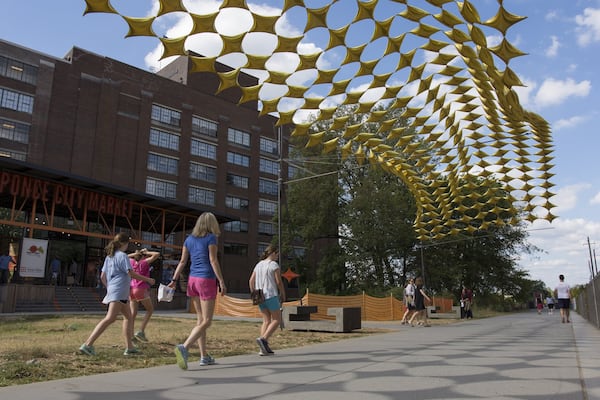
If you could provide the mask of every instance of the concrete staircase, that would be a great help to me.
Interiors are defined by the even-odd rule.
[[[15,312],[19,313],[40,312],[47,312],[51,313],[60,312],[104,312],[108,308],[101,301],[105,294],[105,289],[100,289],[84,287],[56,286],[54,300],[52,303],[42,303],[30,301],[21,301],[16,304],[15,308]]]

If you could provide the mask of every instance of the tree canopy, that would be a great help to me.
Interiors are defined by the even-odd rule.
[[[510,223],[501,225],[486,225],[474,214],[467,225],[457,221],[453,230],[445,232],[444,239],[418,240],[412,226],[419,210],[408,186],[397,174],[391,174],[378,164],[355,158],[344,159],[343,155],[324,154],[322,145],[308,148],[296,146],[289,162],[297,173],[285,184],[287,203],[284,208],[283,241],[288,246],[295,242],[302,242],[307,249],[307,256],[296,260],[307,285],[312,291],[330,294],[353,293],[364,290],[372,294],[382,294],[404,285],[408,276],[418,276],[425,272],[426,287],[433,292],[458,295],[463,285],[470,287],[477,293],[517,297],[522,290],[528,289],[527,273],[517,268],[517,254],[536,250],[526,242],[527,233],[519,222],[518,216],[511,212],[509,194],[494,179],[469,176],[461,178],[471,180],[470,184],[460,186],[474,189],[464,197],[478,202],[487,201],[488,210]],[[447,190],[448,184],[442,180],[430,183],[429,191]],[[350,106],[337,111],[349,119],[356,118]],[[419,136],[407,130],[406,134],[417,138],[415,142],[406,144],[412,149],[419,147]],[[462,207],[461,213],[470,213],[467,201],[455,207]],[[369,125],[375,137],[379,129],[377,122]],[[435,226],[436,220],[426,220]],[[402,118],[396,123],[402,126]]]

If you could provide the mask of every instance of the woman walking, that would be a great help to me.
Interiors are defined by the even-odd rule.
[[[408,283],[404,289],[404,301],[405,311],[401,320],[401,324],[408,324],[408,318],[411,314],[415,312],[415,302],[414,304],[415,288],[414,279],[410,278]]]
[[[425,299],[430,302],[432,301],[423,290],[423,281],[421,277],[417,277],[415,281],[416,286],[415,291],[415,312],[408,323],[413,327],[415,318],[419,319],[418,325],[429,326],[427,322],[427,312],[425,304]]]
[[[280,268],[277,261],[279,254],[278,250],[274,245],[269,245],[264,251],[260,261],[256,265],[249,280],[250,291],[262,289],[265,301],[258,305],[262,317],[262,321],[260,336],[256,340],[260,350],[259,354],[262,356],[274,354],[269,345],[268,340],[271,336],[281,324],[281,303],[285,301],[285,291],[281,275]]]
[[[182,369],[187,369],[188,363],[189,347],[197,341],[200,351],[200,366],[212,365],[216,360],[208,354],[206,346],[207,330],[210,326],[213,318],[217,288],[219,288],[222,296],[226,294],[226,288],[218,259],[217,251],[218,249],[217,238],[220,234],[220,229],[215,216],[209,212],[205,212],[198,218],[191,235],[186,238],[183,246],[181,258],[173,275],[173,280],[168,286],[174,289],[177,280],[180,276],[189,259],[191,261],[189,277],[187,288],[187,294],[196,311],[197,317],[197,322],[184,343],[176,345],[175,352],[178,366]]]
[[[134,325],[140,303],[144,306],[145,314],[139,329],[133,336],[134,339],[144,342],[148,341],[145,334],[145,330],[154,310],[154,308],[150,294],[150,285],[145,281],[132,278],[130,290],[130,307],[132,315],[132,325]],[[150,277],[151,265],[161,254],[156,251],[150,251],[144,248],[128,255],[130,259],[131,264],[134,271],[143,276]]]
[[[105,330],[109,326],[115,321],[119,314],[123,315],[123,331],[126,347],[123,355],[129,355],[139,353],[138,349],[134,347],[132,342],[133,332],[133,321],[128,302],[130,291],[130,285],[131,277],[146,282],[152,286],[154,283],[154,279],[139,274],[134,271],[125,252],[129,244],[129,237],[124,233],[119,233],[115,237],[106,247],[107,256],[105,259],[101,274],[101,279],[107,290],[103,303],[108,305],[108,310],[105,318],[98,323],[87,340],[80,346],[79,351],[84,354],[92,356],[96,354],[93,344]]]

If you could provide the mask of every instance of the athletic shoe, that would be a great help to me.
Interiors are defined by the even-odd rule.
[[[136,349],[138,348],[132,347],[134,348],[129,348],[124,351],[123,355],[135,355],[140,353],[140,350]]]
[[[261,353],[264,355],[269,354],[267,348],[266,348],[264,339],[260,338],[257,338],[256,341],[260,349],[260,353]]]
[[[268,343],[268,341],[263,339],[263,343],[266,349],[268,354],[274,354],[274,352],[270,347]]]
[[[257,338],[256,340],[258,345],[259,345],[260,350],[259,355],[264,356],[273,355],[274,353],[270,348],[268,344],[267,340],[266,340],[262,338]]]
[[[134,338],[142,342],[148,342],[148,340],[146,337],[144,332],[143,331],[139,331],[135,333]]]
[[[206,356],[201,358],[200,361],[200,366],[204,366],[211,365],[215,364],[215,359],[209,355]]]
[[[93,346],[89,346],[85,344],[82,344],[79,349],[80,353],[91,356],[95,356],[96,355],[95,350]]]
[[[177,344],[174,350],[176,357],[177,361],[177,365],[183,370],[187,370],[188,351],[184,346],[183,344]]]

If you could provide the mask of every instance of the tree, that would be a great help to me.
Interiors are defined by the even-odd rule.
[[[492,296],[502,304],[505,298],[517,298],[530,283],[527,273],[517,268],[516,254],[535,251],[526,241],[527,235],[512,205],[514,201],[500,183],[491,178],[463,174],[456,183],[440,175],[439,180],[430,183],[426,190],[447,193],[448,205],[454,211],[449,225],[433,218],[425,223],[432,234],[443,233],[443,239],[417,241],[413,224],[417,214],[416,203],[401,175],[393,174],[378,163],[363,162],[376,157],[367,146],[345,141],[343,133],[332,131],[324,120],[313,126],[313,134],[324,136],[323,143],[335,142],[349,153],[361,153],[362,157],[342,158],[338,155],[321,155],[322,146],[303,148],[298,145],[295,161],[299,170],[295,182],[287,185],[287,244],[298,238],[309,248],[313,258],[304,258],[305,274],[313,291],[331,294],[364,290],[372,294],[381,294],[404,284],[407,274],[420,275],[424,264],[427,288],[435,293],[459,295],[464,284],[478,293]],[[391,139],[380,133],[380,123],[362,121],[351,107],[341,107],[336,112],[342,114],[352,126],[361,125],[363,144],[370,140],[385,147]],[[393,121],[404,143],[410,144],[410,149],[426,148],[415,133],[405,129],[406,121],[395,119],[392,111],[384,120]],[[452,200],[456,190],[464,191],[461,205]],[[484,213],[475,212],[474,202],[483,204]],[[505,224],[485,224],[498,218]]]
[[[345,268],[338,242],[339,208],[340,188],[337,175],[340,168],[340,160],[337,156],[321,157],[317,149],[302,149],[298,146],[294,151],[290,163],[298,172],[285,186],[287,203],[284,207],[282,224],[283,228],[282,239],[286,253],[290,255],[293,244],[300,243],[307,248],[306,257],[295,261],[299,273],[312,291],[332,294],[341,293],[345,286]]]
[[[404,276],[410,265],[415,243],[414,231],[411,226],[415,215],[414,202],[407,188],[400,178],[385,171],[376,165],[362,164],[360,160],[350,158],[342,160],[338,155],[322,155],[321,147],[311,148],[298,147],[291,162],[299,171],[292,181],[286,186],[288,207],[285,213],[288,227],[286,243],[296,236],[311,249],[311,253],[321,260],[313,271],[305,273],[312,282],[311,289],[330,294],[342,291],[365,290],[382,292],[404,280]],[[348,118],[349,124],[358,123],[358,118],[351,107],[342,107],[336,112]],[[322,131],[328,137],[340,137],[339,132],[328,130],[328,126],[322,121],[314,125],[315,131]],[[365,130],[376,136],[379,126],[375,123],[364,124]],[[343,138],[338,145],[344,146]],[[405,122],[400,120],[396,123],[401,125]]]
[[[344,171],[347,201],[343,204],[342,213],[345,233],[342,245],[349,268],[349,276],[361,282],[362,289],[372,291],[375,287],[382,291],[404,283],[406,272],[414,261],[415,234],[412,225],[415,213],[415,204],[408,190],[399,178],[375,166],[369,166],[365,168]]]

